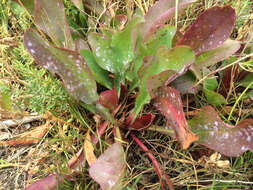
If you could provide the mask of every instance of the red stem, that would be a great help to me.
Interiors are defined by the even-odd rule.
[[[172,183],[169,179],[167,175],[164,170],[163,171],[160,165],[156,159],[153,155],[143,143],[132,133],[130,133],[130,134],[133,139],[146,153],[152,162],[154,166],[156,172],[158,176],[161,183],[161,186],[163,190],[165,190],[164,185],[162,181],[163,177],[164,178],[170,190],[174,190],[173,184]]]

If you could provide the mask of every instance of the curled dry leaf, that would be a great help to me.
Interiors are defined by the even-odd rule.
[[[253,119],[248,119],[244,120],[235,126],[230,125],[222,121],[215,110],[210,106],[204,106],[201,110],[193,119],[189,121],[190,126],[192,131],[196,133],[199,137],[198,143],[199,143],[223,154],[227,156],[238,156],[248,150],[253,151]]]
[[[80,171],[80,169],[82,169],[85,163],[85,158],[83,149],[81,149],[76,155],[69,160],[67,164],[68,168],[69,168],[75,171]]]
[[[86,138],[84,142],[84,147],[85,157],[89,165],[91,165],[95,162],[96,162],[97,159],[94,153],[94,149],[93,145],[91,141],[90,131],[89,130],[86,134]]]
[[[19,137],[12,140],[7,141],[7,144],[12,146],[23,145],[32,144],[36,144],[40,142],[41,140],[51,127],[49,124],[49,122],[46,122],[46,124],[39,126],[32,130],[24,133],[19,136]]]
[[[192,142],[198,140],[198,136],[191,132],[190,130],[183,111],[183,107],[180,94],[179,93],[176,89],[169,87],[162,87],[164,88],[160,88],[156,95],[157,96],[155,100],[155,106],[166,118],[169,122],[175,132],[175,135],[178,140],[181,144],[184,149],[188,148]]]
[[[121,182],[125,172],[125,167],[126,167],[123,148],[120,143],[117,142],[112,145],[99,157],[97,161],[92,164],[89,169],[89,173],[92,178],[98,183],[99,183],[102,190],[115,190],[122,189],[122,185]]]
[[[194,51],[196,55],[197,55],[205,51],[213,49],[218,47],[222,45],[225,40],[227,40],[231,33],[234,26],[235,20],[236,19],[235,15],[235,11],[232,7],[228,6],[221,7],[217,6],[208,9],[198,16],[197,18],[183,36],[178,42],[177,45],[186,45],[191,47]]]

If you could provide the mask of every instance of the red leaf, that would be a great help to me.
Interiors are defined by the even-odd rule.
[[[200,54],[202,52],[219,47],[230,35],[234,26],[235,20],[236,19],[235,14],[235,10],[229,6],[220,7],[216,6],[208,9],[198,16],[198,17],[190,27],[185,33],[182,38],[178,41],[177,45],[185,45],[189,46],[194,50],[196,54]]]
[[[181,99],[179,92],[175,89],[170,87],[164,87],[157,92],[157,97],[155,102],[155,106],[166,118],[169,122],[175,132],[175,135],[178,140],[182,145],[183,148],[185,149],[189,147],[191,143],[197,140],[198,140],[198,136],[191,132],[187,123],[184,112],[183,111],[183,107]]]
[[[201,110],[193,119],[189,121],[191,128],[199,137],[199,143],[221,153],[227,156],[238,156],[244,152],[248,150],[253,151],[253,119],[247,119],[241,122],[236,126],[230,125],[222,121],[215,110],[210,106],[204,106]]]
[[[105,107],[106,108],[111,109],[109,110],[114,110],[118,105],[118,97],[117,92],[115,87],[114,86],[112,90],[108,90],[104,91],[101,93],[100,92],[99,99],[99,103]]]
[[[154,115],[152,114],[148,114],[144,115],[138,118],[136,118],[134,122],[129,126],[126,128],[133,130],[141,130],[149,127],[152,123],[154,119]]]

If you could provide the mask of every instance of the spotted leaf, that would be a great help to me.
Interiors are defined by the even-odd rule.
[[[160,0],[150,8],[145,16],[145,22],[143,26],[141,31],[144,36],[144,39],[146,39],[156,30],[157,26],[158,26],[165,23],[170,18],[174,16],[175,11],[176,1],[172,0]],[[192,3],[196,0],[178,0],[178,8],[179,10],[183,8],[184,8],[191,3]]]
[[[237,126],[233,126],[226,123],[222,121],[215,110],[210,106],[204,106],[200,111],[193,119],[189,121],[189,125],[191,126],[191,130],[196,133],[199,137],[198,143],[199,143],[209,148],[219,152],[227,156],[238,156],[244,152],[248,150],[253,151],[253,119],[247,119],[240,122]]]
[[[98,160],[91,165],[89,169],[89,173],[92,178],[98,183],[99,183],[102,190],[113,190],[122,189],[122,185],[121,181],[124,176],[126,164],[125,165],[124,151],[120,143],[115,143],[109,147],[98,159]]]
[[[92,52],[89,50],[84,50],[84,49],[80,51],[80,53],[84,58],[88,65],[91,70],[92,74],[97,82],[109,89],[112,89],[112,81],[110,77],[109,76],[109,72],[108,72],[100,67],[97,63]]]
[[[88,104],[94,103],[98,98],[97,92],[96,83],[91,73],[91,72],[82,56],[75,52],[64,49],[55,48],[51,46],[35,31],[35,30],[31,29],[25,32],[24,38],[24,42],[25,46],[30,53],[38,64],[39,64],[53,73],[57,73],[62,79],[67,90],[75,99],[80,100]]]
[[[229,37],[233,29],[236,17],[235,16],[235,10],[229,6],[220,7],[216,6],[208,9],[198,16],[198,17],[185,33],[182,38],[178,41],[177,45],[186,45],[191,47],[197,55],[205,51],[213,49],[218,47],[222,45],[225,40]]]
[[[239,50],[240,46],[240,42],[238,41],[228,39],[219,47],[217,48],[212,50],[206,51],[197,56],[196,59],[195,63],[192,65],[190,69],[193,71],[197,78],[202,78],[202,76],[201,74],[204,67],[208,67],[213,65],[221,61],[226,59],[232,55]]]
[[[135,16],[127,25],[123,30],[116,33],[112,36],[111,46],[114,51],[117,55],[118,58],[117,59],[118,64],[122,64],[123,67],[122,68],[124,72],[126,71],[130,64],[130,63],[133,59],[134,54],[133,56],[132,38],[132,31],[135,25],[142,22],[143,17],[139,17]]]
[[[56,46],[74,50],[74,45],[72,37],[66,19],[64,11],[64,6],[62,2],[62,0],[52,0],[49,2],[46,0],[35,0],[35,24],[43,31],[49,36],[56,45]]]
[[[167,84],[173,80],[177,77],[185,73],[188,69],[193,63],[195,59],[194,54],[190,48],[182,46],[178,46],[170,50],[163,46],[156,51],[156,55],[146,61],[148,62],[144,61],[141,67],[138,72],[141,81],[140,84],[139,94],[136,100],[135,109],[135,118],[145,103],[149,103],[150,99],[150,95],[152,96],[154,92],[157,88],[161,86],[165,83]]]
[[[144,56],[149,56],[154,54],[159,47],[164,46],[168,48],[166,49],[171,49],[172,44],[172,40],[176,32],[176,28],[172,26],[168,25],[165,25],[155,33],[150,36],[146,43],[147,49],[148,50],[144,53],[147,54]]]
[[[91,47],[94,54],[95,59],[99,66],[105,70],[106,70],[113,73],[119,73],[123,66],[122,64],[117,64],[115,61],[115,59],[117,55],[113,51],[111,47],[111,38],[109,35],[103,34],[94,33],[90,33],[88,37],[88,41]]]
[[[184,149],[188,148],[192,142],[198,140],[198,136],[191,132],[190,130],[183,111],[183,107],[180,94],[179,93],[176,89],[169,87],[163,87],[162,89],[161,87],[157,93],[157,97],[155,100],[155,106],[166,118],[169,122],[169,125],[172,126],[173,130],[175,131],[175,135],[177,139],[181,144]]]

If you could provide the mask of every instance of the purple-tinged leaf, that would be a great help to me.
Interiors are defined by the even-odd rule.
[[[198,88],[196,87],[194,87],[196,80],[196,79],[193,74],[189,71],[187,73],[177,78],[173,81],[170,84],[182,94],[196,94],[198,92]]]
[[[97,161],[90,166],[89,171],[90,176],[99,184],[102,190],[115,190],[122,189],[122,185],[121,181],[124,176],[126,164],[125,165],[124,151],[120,143],[115,143],[109,147],[98,159]]]
[[[198,140],[198,136],[191,132],[190,130],[183,111],[183,107],[180,94],[179,93],[176,89],[169,87],[162,87],[164,88],[160,88],[157,92],[157,97],[155,100],[155,106],[166,118],[169,122],[169,126],[170,124],[175,132],[175,135],[177,139],[181,144],[184,149],[188,148],[192,142]]]
[[[105,107],[106,108],[111,109],[109,110],[114,110],[118,105],[118,97],[117,92],[115,86],[112,90],[108,90],[104,91],[101,93],[100,92],[99,99],[99,103]]]
[[[55,48],[51,46],[34,30],[30,29],[31,30],[27,30],[24,36],[24,42],[25,46],[30,53],[38,64],[39,64],[53,73],[56,73],[61,76],[62,79],[67,90],[75,99],[80,100],[88,104],[94,103],[98,98],[97,92],[96,83],[92,75],[90,70],[82,56],[75,52],[64,49]]]
[[[146,87],[149,94],[151,98],[154,98],[156,90],[160,87],[164,85],[165,81],[168,83],[171,81],[172,81],[178,76],[176,71],[171,70],[167,70],[155,75],[154,75],[148,78],[146,83]]]
[[[215,110],[210,106],[204,106],[200,111],[193,119],[188,122],[191,128],[199,137],[198,143],[199,143],[207,147],[227,156],[238,156],[248,150],[253,151],[253,119],[247,119],[240,122],[237,126],[233,126],[226,123],[222,121]]]
[[[221,61],[226,59],[235,53],[240,47],[240,42],[238,41],[228,39],[219,47],[215,49],[207,51],[204,52],[197,56],[196,59],[195,63],[192,65],[190,69],[193,71],[197,78],[202,78],[202,76],[201,74],[204,67],[208,67],[213,65]]]
[[[51,175],[50,175],[30,185],[26,188],[24,189],[27,190],[54,190],[56,189],[58,184],[63,182],[62,178],[57,175],[53,174]]]
[[[182,38],[178,41],[177,45],[186,45],[191,47],[194,51],[196,55],[208,50],[214,49],[222,45],[225,40],[229,37],[233,29],[236,17],[235,16],[235,10],[229,6],[220,7],[216,6],[208,9],[199,15],[198,17],[185,33]]]
[[[99,139],[103,134],[106,130],[108,126],[110,123],[107,119],[106,121],[105,121],[100,125],[99,125],[97,129],[96,134],[93,134],[91,137],[91,141],[94,145],[98,143]]]
[[[141,30],[144,36],[144,39],[147,39],[157,28],[157,26],[161,26],[160,25],[165,23],[170,18],[174,16],[175,11],[176,1],[174,0],[160,0],[150,8],[145,16],[145,22]],[[192,3],[196,0],[178,0],[178,10],[185,8],[185,7],[191,3]]]
[[[62,0],[50,0],[52,1],[44,0],[35,0],[35,24],[43,31],[49,36],[56,45],[56,46],[74,50],[74,45],[72,37],[65,16],[64,10],[64,6],[62,2]]]
[[[86,41],[81,38],[76,38],[74,41],[75,47],[75,51],[80,53],[81,50],[88,50],[86,51],[90,50],[90,48],[87,42],[88,41]]]
[[[118,30],[122,30],[124,27],[127,21],[127,16],[123,14],[117,14],[119,15],[115,15],[115,17],[113,18],[113,22],[114,28],[115,26]]]

